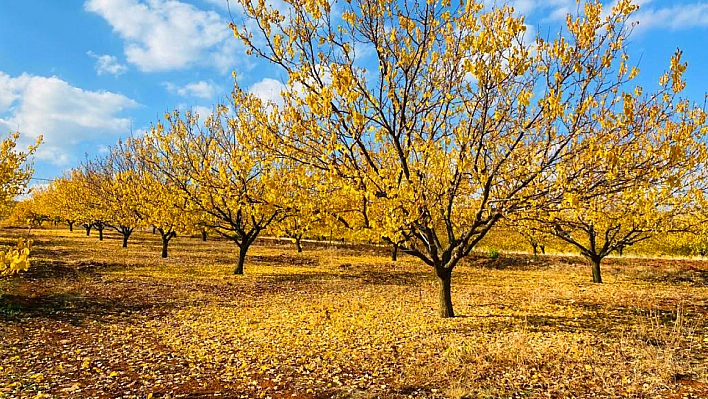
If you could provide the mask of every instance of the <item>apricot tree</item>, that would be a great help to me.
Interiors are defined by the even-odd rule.
[[[439,0],[404,2],[392,0],[353,0],[333,7],[328,0],[287,1],[278,10],[261,1],[240,0],[247,22],[231,27],[250,52],[280,67],[288,76],[282,107],[267,112],[261,142],[274,153],[323,170],[345,196],[352,191],[366,200],[367,209],[378,211],[362,218],[361,231],[373,230],[432,267],[440,282],[440,316],[452,318],[451,272],[505,214],[543,207],[560,199],[553,189],[552,171],[585,149],[585,137],[604,133],[585,128],[612,105],[598,98],[620,96],[617,90],[636,75],[637,69],[628,68],[625,48],[629,17],[637,7],[628,0],[620,0],[606,13],[598,1],[586,2],[577,15],[568,15],[565,31],[550,39],[527,37],[525,21],[508,6],[486,9],[481,2]]]

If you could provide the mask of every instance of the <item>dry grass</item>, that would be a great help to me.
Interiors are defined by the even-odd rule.
[[[453,299],[459,318],[442,320],[437,317],[437,287],[429,269],[407,256],[395,263],[386,259],[386,249],[355,247],[307,249],[300,256],[288,245],[259,245],[250,252],[244,277],[231,275],[236,249],[233,243],[181,237],[174,240],[169,260],[160,259],[158,238],[148,233],[137,233],[126,250],[110,232],[103,243],[78,231],[35,230],[34,268],[23,276],[0,280],[0,397],[147,397],[165,397],[378,398],[427,397],[433,398],[708,397],[708,283],[708,265],[698,261],[611,259],[604,269],[606,284],[592,285],[587,266],[577,258],[509,256],[470,259],[453,273]],[[4,230],[3,237],[23,231]]]

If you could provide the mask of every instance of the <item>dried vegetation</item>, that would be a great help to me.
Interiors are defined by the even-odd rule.
[[[611,259],[606,266],[606,284],[590,284],[588,267],[578,258],[552,256],[533,258],[521,255],[471,258],[454,273],[453,299],[461,317],[441,320],[437,314],[437,287],[432,271],[409,256],[391,263],[382,247],[308,247],[302,255],[289,246],[263,242],[248,253],[245,276],[232,276],[236,247],[232,243],[177,237],[169,260],[159,258],[159,237],[138,232],[127,249],[120,248],[120,237],[108,235],[106,241],[58,230],[36,230],[32,269],[26,274],[0,280],[0,397],[145,397],[381,398],[423,398],[708,397],[708,264],[700,261]],[[21,232],[3,230],[5,238]]]

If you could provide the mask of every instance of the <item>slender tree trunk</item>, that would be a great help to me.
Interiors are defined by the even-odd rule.
[[[105,228],[98,226],[100,227],[96,227],[99,233],[99,241],[103,241],[103,229]]]
[[[156,230],[157,230],[156,226],[153,226],[152,229],[152,234],[156,234]]]
[[[245,244],[239,247],[239,251],[238,262],[234,271],[235,276],[236,275],[243,275],[244,273],[244,265],[248,246],[249,245]]]
[[[539,245],[539,247],[541,251],[541,253],[545,255],[545,245]]]
[[[90,236],[90,232],[92,228],[92,226],[90,225],[84,225],[84,227],[86,231],[86,236]]]
[[[201,233],[202,241],[207,241],[207,232],[206,230],[202,230]]]
[[[538,244],[534,243],[531,243],[533,250],[533,255],[535,258],[538,254]]]
[[[296,237],[295,240],[296,240],[295,243],[297,248],[297,252],[300,253],[304,252],[303,251],[302,243],[301,238],[302,237]]]
[[[436,267],[436,272],[439,282],[439,310],[441,318],[446,318],[455,317],[451,297],[451,270],[443,267]]]
[[[620,246],[618,249],[619,256],[623,256],[623,252],[624,248],[623,246]]]
[[[74,222],[72,221],[67,221],[67,222],[69,226],[70,232],[73,232],[73,228]]]
[[[397,261],[397,257],[399,245],[396,243],[395,242],[392,246],[391,256],[391,260],[393,261]]]
[[[168,256],[168,246],[171,235],[169,234],[163,234],[165,233],[161,234],[162,242],[162,246],[161,257],[163,258],[167,258]]]
[[[124,232],[123,233],[123,237],[122,246],[123,248],[127,248],[128,244],[128,240],[131,234],[132,233]]]

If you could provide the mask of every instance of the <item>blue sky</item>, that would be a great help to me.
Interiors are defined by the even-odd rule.
[[[77,165],[85,158],[99,155],[120,138],[146,129],[166,112],[176,108],[191,108],[203,113],[231,91],[234,82],[231,72],[236,71],[240,85],[264,97],[273,98],[279,91],[282,78],[274,68],[245,55],[242,46],[227,27],[229,16],[225,0],[0,0],[0,134],[18,130],[27,144],[38,135],[44,135],[44,142],[35,158],[35,177],[50,179]],[[652,88],[677,47],[684,51],[684,60],[689,62],[685,96],[702,103],[708,88],[708,0],[644,0],[636,17],[640,22],[630,41],[632,61],[640,62],[640,83]],[[568,12],[576,8],[575,0],[510,0],[520,14],[527,15],[527,23],[537,32],[556,31]]]

